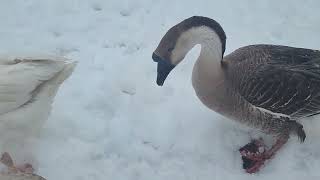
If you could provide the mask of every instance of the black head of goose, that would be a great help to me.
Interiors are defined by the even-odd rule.
[[[302,118],[315,115],[320,113],[320,51],[308,49],[274,45],[265,45],[261,44],[242,47],[224,57],[226,42],[226,36],[221,26],[215,21],[206,17],[194,16],[183,21],[169,29],[160,42],[152,56],[153,60],[158,63],[157,74],[157,84],[162,86],[167,76],[184,58],[187,53],[197,44],[201,44],[201,52],[194,66],[192,76],[192,83],[196,93],[202,103],[219,114],[247,125],[261,130],[266,133],[274,135],[277,139],[276,143],[269,149],[262,152],[251,153],[246,149],[242,149],[241,154],[248,159],[252,160],[253,164],[245,169],[250,173],[257,172],[263,164],[265,160],[270,159],[275,153],[279,149],[286,143],[291,134],[297,135],[303,143],[306,136],[302,125],[296,121]],[[254,140],[254,145],[258,147],[263,147],[262,142]]]

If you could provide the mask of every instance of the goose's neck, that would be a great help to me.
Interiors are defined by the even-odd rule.
[[[189,30],[190,31],[185,34],[191,39],[191,44],[192,47],[197,44],[201,44],[201,50],[200,57],[207,59],[211,59],[211,62],[221,63],[220,62],[222,58],[222,43],[219,37],[215,31],[208,27],[204,26],[200,26],[200,27],[193,28]]]
[[[199,57],[195,65],[195,68],[199,68],[199,72],[201,68],[201,70],[202,74],[214,78],[213,76],[215,76],[219,75],[221,67],[221,62],[223,54],[222,43],[219,37],[215,31],[208,27],[204,26],[199,26],[201,27],[192,28],[185,34],[189,39],[190,45],[191,43],[190,48],[197,44],[201,44],[201,49]],[[201,77],[204,78],[206,77]]]
[[[202,72],[206,72],[207,75],[212,76],[219,72],[217,71],[221,68],[222,52],[222,44],[220,39],[216,32],[209,28],[204,26],[200,26],[202,27],[195,28],[192,33],[195,38],[194,40],[193,40],[195,44],[200,44],[201,48],[200,55],[196,63],[196,66],[201,66],[198,68],[200,68]]]
[[[223,73],[221,68],[222,52],[222,45],[221,41],[218,36],[214,31],[207,27],[203,27],[195,28],[193,34],[195,44],[201,44],[201,50],[200,55],[198,59],[195,64],[193,71],[193,78],[192,76],[193,85],[196,91],[212,91],[214,87],[220,85],[223,80]]]

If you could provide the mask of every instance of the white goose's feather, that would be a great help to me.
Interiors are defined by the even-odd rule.
[[[42,56],[40,57],[0,57],[0,153],[6,151],[13,152],[13,156],[19,154],[19,148],[23,147],[24,140],[28,137],[38,134],[43,124],[48,117],[53,99],[59,87],[65,79],[69,77],[75,67],[75,63],[65,58],[57,57]]]
[[[32,98],[37,92],[37,88],[42,84],[51,79],[59,73],[63,68],[64,64],[59,62],[48,60],[41,60],[37,61],[33,60],[23,60],[15,64],[1,64],[0,67],[0,115],[14,110],[29,102]]]

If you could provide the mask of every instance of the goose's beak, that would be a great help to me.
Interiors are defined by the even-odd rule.
[[[168,60],[163,59],[154,53],[153,52],[152,59],[155,61],[153,62],[157,62],[157,85],[161,86],[165,83],[164,82],[171,71],[175,66],[176,65],[172,65]]]

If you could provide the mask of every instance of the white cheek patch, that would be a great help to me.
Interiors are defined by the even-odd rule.
[[[182,40],[178,42],[177,43],[173,51],[172,50],[171,59],[172,64],[177,65],[184,57],[192,47],[190,49],[187,45],[188,41],[185,39]]]

